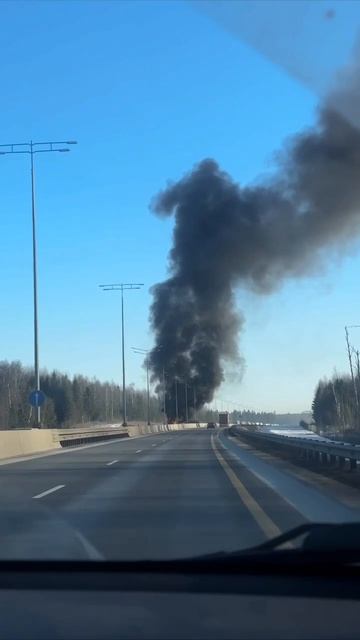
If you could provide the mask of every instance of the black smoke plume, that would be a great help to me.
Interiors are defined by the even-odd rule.
[[[317,125],[292,139],[277,158],[277,169],[274,176],[263,184],[241,187],[211,159],[202,160],[191,172],[159,194],[153,204],[154,211],[161,215],[175,217],[175,225],[169,266],[170,278],[154,286],[151,321],[156,343],[150,359],[153,378],[161,381],[164,368],[166,383],[166,411],[170,419],[176,416],[175,380],[177,380],[178,417],[185,418],[185,382],[187,386],[189,414],[194,406],[194,388],[196,408],[212,400],[214,392],[223,380],[223,361],[238,358],[237,337],[243,321],[234,306],[234,287],[239,286],[249,288],[259,293],[269,293],[286,278],[303,276],[323,266],[332,254],[342,252],[360,231],[360,134],[358,128],[329,104],[320,109]]]

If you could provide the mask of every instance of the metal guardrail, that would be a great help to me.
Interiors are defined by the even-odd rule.
[[[83,427],[59,429],[54,430],[53,441],[58,445],[65,447],[73,446],[100,441],[129,437],[133,435],[132,428],[136,431],[137,425],[129,425],[129,428],[123,427],[120,425],[103,425]],[[154,424],[149,427],[139,425],[139,434],[143,435],[160,433],[164,431],[171,431],[171,425],[164,425]],[[187,425],[182,424],[182,428],[195,428],[195,422]]]
[[[120,426],[105,426],[103,427],[95,427],[71,429],[59,429],[55,431],[54,438],[55,442],[59,443],[61,447],[72,446],[104,440],[110,440],[119,438],[130,437],[127,428]]]
[[[304,456],[310,460],[313,459],[323,463],[332,464],[338,464],[343,467],[346,460],[350,461],[350,468],[355,470],[360,459],[360,445],[345,443],[316,440],[310,436],[306,437],[294,437],[283,435],[264,433],[231,427],[230,432],[235,435],[242,435],[246,438],[270,443],[295,452],[299,453],[303,452]]]

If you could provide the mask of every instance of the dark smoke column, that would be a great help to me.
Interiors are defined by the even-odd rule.
[[[242,189],[210,159],[204,160],[188,175],[162,192],[153,203],[154,211],[160,215],[175,217],[173,244],[170,254],[169,279],[153,287],[153,300],[150,317],[156,345],[149,359],[154,380],[161,381],[164,367],[166,374],[166,406],[169,420],[176,416],[175,383],[177,379],[179,417],[185,418],[185,383],[190,389],[188,396],[190,414],[193,407],[193,394],[191,389],[195,387],[197,408],[212,400],[214,392],[224,379],[223,362],[230,360],[240,363],[237,338],[243,320],[234,307],[234,286],[250,289],[261,295],[269,293],[286,279],[308,275],[334,255],[344,251],[359,232],[360,214],[360,135],[358,129],[333,110],[325,106],[319,113],[318,126],[295,137],[282,152],[277,169],[271,182]]]
[[[166,281],[153,287],[154,299],[151,310],[151,322],[155,337],[156,346],[149,357],[154,379],[161,380],[163,367],[166,373],[166,407],[169,419],[176,419],[176,390],[179,419],[185,419],[186,409],[186,384],[189,415],[193,414],[195,400],[197,409],[212,400],[214,391],[223,381],[222,358],[238,360],[238,352],[236,339],[241,323],[234,309],[225,236],[222,240],[220,234],[226,235],[226,220],[219,217],[222,207],[221,202],[232,196],[237,199],[237,189],[219,169],[214,161],[206,160],[197,167],[194,172],[159,195],[153,205],[156,212],[163,215],[175,215],[174,243],[170,255],[170,267],[171,277]],[[229,214],[232,208],[229,200]]]

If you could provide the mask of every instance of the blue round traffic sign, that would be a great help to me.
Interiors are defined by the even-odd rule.
[[[39,407],[43,405],[45,401],[45,394],[40,390],[35,390],[30,393],[29,398],[29,404],[34,407]]]

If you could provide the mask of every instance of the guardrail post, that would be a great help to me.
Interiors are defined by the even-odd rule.
[[[350,458],[350,471],[355,471],[357,468],[357,463],[356,459]]]
[[[293,457],[297,457],[311,465],[316,464],[320,464],[329,467],[336,467],[341,470],[348,469],[356,472],[358,459],[360,465],[360,450],[346,443],[340,442],[333,442],[328,439],[322,440],[318,440],[310,438],[297,438],[283,437],[278,435],[244,432],[239,432],[234,429],[234,434],[245,437],[245,440],[262,442],[265,450],[272,447],[292,452]]]

